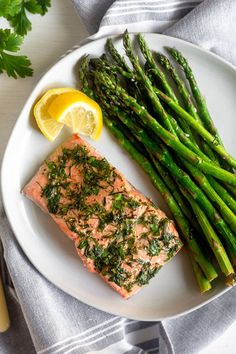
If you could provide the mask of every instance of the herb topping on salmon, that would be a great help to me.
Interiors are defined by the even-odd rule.
[[[106,159],[102,157],[86,142],[75,134],[52,154],[25,188],[23,192],[40,206],[44,211],[49,212],[57,224],[74,242],[78,253],[89,271],[96,272],[116,290],[123,296],[127,298],[135,293],[153,277],[164,264],[178,252],[182,245],[172,221],[168,219],[164,213],[132,186],[118,170],[108,163]]]

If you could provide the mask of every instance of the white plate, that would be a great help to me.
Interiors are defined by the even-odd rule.
[[[99,309],[115,314],[141,320],[159,320],[181,315],[203,305],[227,290],[222,280],[215,281],[213,290],[201,296],[196,285],[187,255],[182,251],[167,264],[154,279],[135,296],[127,301],[123,299],[97,276],[86,271],[77,255],[72,242],[61,232],[48,215],[44,214],[39,208],[20,194],[21,189],[35,173],[42,162],[65,138],[69,133],[65,131],[56,142],[50,143],[41,135],[36,127],[32,114],[32,106],[41,94],[50,88],[68,86],[77,86],[77,79],[78,59],[86,53],[96,56],[103,54],[105,39],[101,39],[90,43],[76,50],[55,64],[39,81],[26,103],[18,119],[9,141],[2,166],[2,191],[5,208],[12,227],[19,242],[25,253],[37,269],[48,279],[57,286],[76,298]],[[236,155],[235,133],[236,129],[236,121],[235,117],[236,107],[236,71],[232,66],[216,56],[186,42],[170,37],[154,34],[145,34],[151,48],[160,50],[164,46],[174,46],[181,50],[188,59],[195,73],[200,86],[206,96],[209,107],[221,134],[226,146],[232,154]],[[108,132],[104,129],[101,139],[96,143],[90,141],[108,160],[124,173],[130,182],[148,196],[153,198],[161,207],[165,208],[158,194],[152,186],[149,180],[142,171],[122,150]],[[121,40],[117,39],[117,46],[121,48]]]

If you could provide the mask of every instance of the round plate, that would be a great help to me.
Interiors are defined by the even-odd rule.
[[[227,290],[221,278],[214,283],[213,290],[203,295],[199,293],[186,252],[182,251],[164,267],[155,278],[136,295],[127,301],[123,299],[96,275],[88,272],[83,266],[77,254],[73,244],[57,227],[49,216],[45,214],[29,200],[22,196],[20,192],[24,186],[35,173],[42,162],[70,133],[65,130],[54,143],[50,143],[41,135],[36,126],[32,114],[32,107],[42,93],[51,88],[69,86],[79,86],[77,77],[78,61],[84,54],[88,53],[94,57],[103,54],[106,37],[85,45],[57,62],[40,80],[28,99],[18,119],[7,146],[2,167],[2,193],[6,212],[14,232],[25,253],[32,263],[46,278],[69,294],[82,301],[99,309],[115,314],[135,319],[151,321],[165,319],[183,314],[203,305],[221,294]],[[235,92],[236,74],[234,67],[218,57],[189,43],[173,38],[156,34],[144,34],[151,48],[157,50],[162,50],[164,46],[174,46],[182,52],[187,57],[199,83],[200,88],[206,97],[210,111],[225,143],[226,147],[232,154],[236,155],[235,133],[236,129],[236,96]],[[126,176],[133,185],[155,201],[161,208],[165,209],[165,205],[145,174],[129,157],[119,146],[105,128],[99,141],[95,143],[90,141],[92,145]],[[121,39],[117,37],[115,41],[118,48],[123,52]]]

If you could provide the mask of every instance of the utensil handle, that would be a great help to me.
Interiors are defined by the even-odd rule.
[[[10,325],[10,321],[7,307],[6,302],[5,296],[4,292],[1,277],[0,279],[0,332],[2,332],[6,331],[9,327]]]

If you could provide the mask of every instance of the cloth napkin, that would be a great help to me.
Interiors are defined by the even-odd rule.
[[[4,248],[4,255],[14,288],[8,278],[4,277],[12,325],[9,331],[0,335],[0,353],[5,354],[57,353],[130,354],[156,353],[163,354],[186,354],[197,353],[205,346],[224,332],[236,320],[236,288],[231,289],[227,293],[211,303],[189,314],[176,319],[159,322],[144,322],[134,321],[107,314],[84,304],[66,294],[47,281],[32,265],[23,253],[16,240],[8,223],[2,204],[0,202],[0,233]],[[137,31],[146,32],[160,32],[187,40],[209,49],[225,58],[232,63],[236,64],[236,0],[216,0],[194,1],[181,0],[177,1],[132,0],[73,0],[74,6],[84,21],[92,39],[107,35],[121,32],[126,28],[133,32]]]

